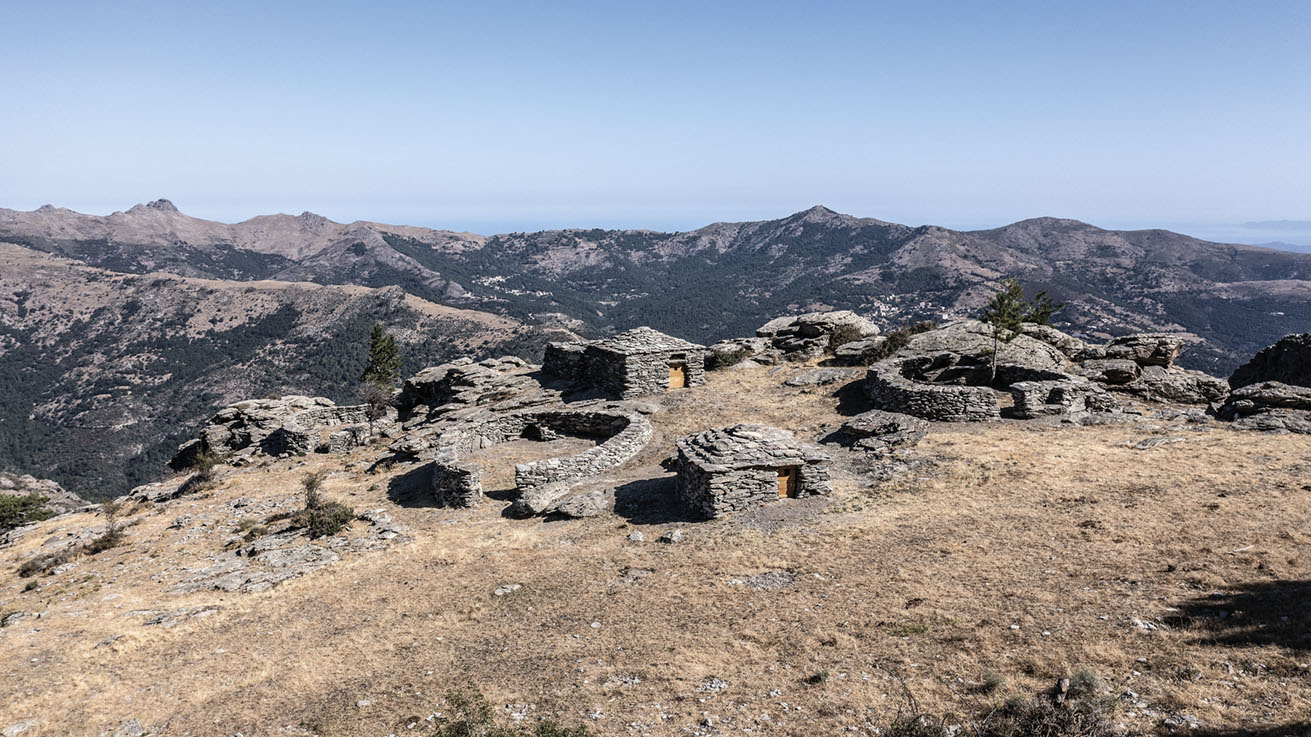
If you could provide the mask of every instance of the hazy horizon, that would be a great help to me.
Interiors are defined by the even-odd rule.
[[[570,226],[686,230],[715,221],[769,219],[821,203],[843,212],[907,223],[981,229],[1042,215],[1076,218],[1108,228],[1165,227],[1212,239],[1263,239],[1244,222],[1311,219],[1311,150],[1303,126],[1311,116],[1311,58],[1303,37],[1311,7],[1300,3],[1114,2],[1090,5],[927,3],[889,6],[839,2],[802,6],[779,2],[671,3],[656,8],[583,3],[547,7],[517,2],[472,7],[408,2],[192,5],[68,2],[11,8],[2,90],[12,113],[0,120],[0,203],[22,210],[48,203],[102,214],[165,195],[199,217],[231,221],[263,213],[311,210],[339,220],[365,219],[487,232]],[[1311,231],[1282,232],[1290,242],[1311,242]]]

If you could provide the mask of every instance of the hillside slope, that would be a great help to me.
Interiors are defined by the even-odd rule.
[[[964,232],[933,226],[916,227],[840,214],[819,206],[770,222],[716,223],[684,234],[629,230],[563,230],[486,236],[366,222],[339,224],[313,214],[262,216],[231,225],[190,218],[163,200],[102,217],[49,207],[30,212],[0,210],[0,238],[128,273],[162,270],[185,275],[235,279],[281,279],[370,286],[396,285],[426,299],[501,313],[525,322],[568,326],[596,335],[646,324],[688,338],[705,341],[749,333],[768,318],[788,312],[833,308],[859,310],[889,325],[921,319],[968,316],[978,311],[1001,276],[1017,276],[1033,289],[1045,288],[1069,304],[1056,323],[1069,331],[1103,339],[1114,334],[1160,330],[1192,334],[1196,344],[1185,357],[1186,365],[1223,375],[1256,350],[1311,323],[1311,256],[1254,247],[1212,243],[1162,230],[1110,231],[1072,220],[1037,218],[990,230]]]
[[[272,393],[306,393],[351,400],[365,359],[367,334],[375,321],[382,321],[400,341],[408,372],[462,354],[538,353],[547,334],[506,317],[430,303],[394,287],[376,289],[271,281],[237,282],[183,277],[162,273],[134,275],[110,271],[0,242],[0,465],[58,481],[71,491],[94,497],[112,496],[159,475],[175,448],[214,410],[242,398]]]

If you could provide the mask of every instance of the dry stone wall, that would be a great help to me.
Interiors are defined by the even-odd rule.
[[[551,440],[563,436],[605,439],[600,444],[576,455],[517,465],[515,471],[517,494],[515,510],[528,514],[540,514],[570,491],[570,482],[596,475],[632,459],[650,440],[653,432],[650,422],[639,414],[600,410],[547,410],[510,413],[496,417],[478,425],[449,431],[440,438],[436,459],[432,463],[432,489],[439,502],[453,506],[473,506],[482,499],[480,471],[474,466],[458,461],[459,455],[515,439]]]
[[[957,422],[982,421],[999,417],[999,408],[992,390],[988,387],[928,384],[908,378],[905,374],[913,360],[892,360],[875,363],[869,367],[865,385],[866,394],[877,409],[906,414],[932,421]]]

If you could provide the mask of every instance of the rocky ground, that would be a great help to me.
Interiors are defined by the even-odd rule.
[[[747,421],[782,427],[809,441],[829,438],[867,407],[857,370],[750,362],[708,375],[708,384],[650,399],[653,439],[637,457],[593,483],[614,490],[613,511],[585,519],[507,517],[514,464],[582,451],[583,439],[508,442],[461,458],[482,468],[488,498],[473,510],[432,507],[422,463],[401,461],[381,443],[334,454],[258,459],[240,468],[219,466],[213,483],[169,499],[188,478],[181,475],[143,492],[108,519],[104,510],[66,514],[9,534],[0,553],[0,735],[385,735],[419,733],[442,719],[451,688],[477,687],[506,721],[551,718],[609,735],[872,734],[915,702],[931,714],[968,714],[1016,695],[1030,696],[1083,669],[1096,674],[1114,722],[1123,732],[1218,734],[1296,727],[1311,711],[1311,564],[1311,445],[1304,435],[1242,432],[1195,409],[1120,397],[1128,408],[1111,423],[1082,426],[1052,418],[927,425],[925,438],[884,458],[831,442],[833,496],[785,500],[721,520],[697,522],[674,504],[668,460],[679,436]],[[313,540],[287,523],[306,472],[325,470],[324,497],[351,506],[357,517],[339,534]],[[111,523],[123,531],[123,545],[71,557],[41,576],[17,575],[24,562],[102,537]]]

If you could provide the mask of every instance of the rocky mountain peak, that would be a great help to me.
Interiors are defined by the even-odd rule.
[[[180,211],[178,209],[169,199],[160,198],[146,204],[147,208],[160,211],[176,213]]]

